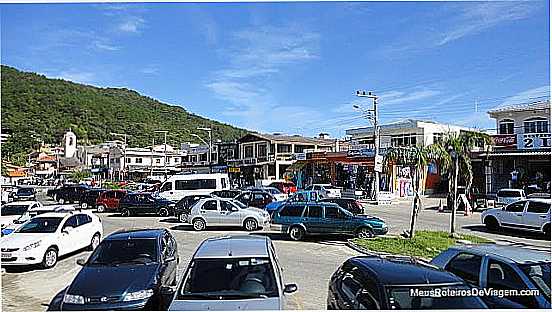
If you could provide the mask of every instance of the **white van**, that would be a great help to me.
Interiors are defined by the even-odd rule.
[[[170,200],[177,201],[188,195],[207,195],[214,191],[229,190],[230,186],[228,174],[218,173],[211,174],[185,174],[170,176],[161,186],[158,195]]]

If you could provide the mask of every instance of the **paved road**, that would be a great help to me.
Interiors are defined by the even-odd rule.
[[[459,212],[456,216],[456,231],[462,233],[477,235],[491,239],[501,244],[513,244],[529,248],[550,250],[550,240],[547,240],[543,235],[536,233],[531,233],[513,230],[503,230],[496,232],[490,232],[481,224],[480,212],[476,212],[469,216],[465,216],[463,212]],[[399,234],[410,227],[410,202],[403,200],[396,204],[390,205],[366,205],[365,209],[367,213],[375,215],[382,218],[388,222],[390,234]],[[438,212],[439,198],[426,198],[423,200],[424,208],[420,213],[416,225],[416,230],[439,230],[448,231],[450,228],[450,212]]]
[[[323,237],[300,242],[293,242],[275,233],[264,231],[257,234],[269,235],[272,239],[284,270],[285,283],[297,283],[299,290],[291,295],[287,305],[287,309],[324,309],[328,282],[331,275],[345,259],[359,254],[346,246],[346,237]],[[81,252],[61,259],[55,268],[48,270],[30,269],[2,274],[2,307],[4,311],[44,311],[52,298],[72,281],[80,267],[75,264],[76,259],[89,257],[89,252]],[[141,227],[156,228],[161,227],[170,228],[177,240],[180,254],[179,278],[181,277],[195,249],[203,239],[221,235],[246,233],[239,230],[222,228],[201,232],[195,232],[190,228],[181,225],[171,218],[144,217],[123,218],[112,214],[101,214],[105,235],[124,228]],[[480,226],[479,215],[465,216],[458,214],[457,231],[476,234],[494,239],[501,243],[520,243],[532,248],[550,248],[550,242],[537,235],[528,235],[515,232],[499,233],[488,233]],[[408,228],[409,223],[410,203],[405,201],[393,205],[383,206],[365,205],[367,213],[384,218],[389,224],[391,233],[399,233]],[[438,204],[438,200],[428,199],[424,202],[427,208],[421,212],[418,223],[418,229],[448,230],[450,213],[439,213],[435,208]]]

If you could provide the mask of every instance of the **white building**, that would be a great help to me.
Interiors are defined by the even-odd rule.
[[[461,131],[474,131],[472,129],[465,127],[422,120],[408,119],[386,124],[380,126],[380,148],[422,145],[427,146],[441,140],[446,133],[458,133]],[[347,135],[351,137],[351,148],[374,148],[374,127],[362,127],[345,130]]]
[[[512,187],[523,187],[531,185],[536,185],[543,190],[549,187],[551,166],[550,165],[551,146],[550,137],[550,101],[541,101],[532,103],[507,106],[494,109],[487,113],[496,120],[497,134],[493,136],[493,150],[488,153],[480,153],[479,159],[484,165],[479,174],[474,174],[474,178],[478,176],[484,176],[485,180],[480,182],[480,186],[492,194],[501,188]]]
[[[132,178],[145,177],[149,175],[163,175],[167,172],[167,175],[173,174],[181,170],[179,167],[183,156],[182,152],[174,149],[173,147],[167,144],[167,146],[161,145],[157,145],[153,147],[137,148],[126,148],[119,146],[111,147],[109,153],[109,164],[110,170],[114,177],[119,177],[120,180],[124,177],[130,177]]]

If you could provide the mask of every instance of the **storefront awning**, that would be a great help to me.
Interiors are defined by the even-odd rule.
[[[300,170],[306,166],[307,162],[305,162],[299,161],[294,163],[288,167],[287,167],[285,171],[288,172],[296,171]]]
[[[485,154],[482,154],[482,156],[491,156],[489,157],[498,156],[548,156],[552,155],[550,150],[546,151],[536,151],[516,152],[493,152]]]

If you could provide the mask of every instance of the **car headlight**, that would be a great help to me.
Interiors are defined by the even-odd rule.
[[[84,304],[84,297],[80,295],[65,294],[63,300],[64,303],[73,304]]]
[[[23,248],[23,251],[27,251],[37,247],[40,246],[41,241],[37,241],[37,242],[32,243],[28,245]]]
[[[148,289],[146,290],[142,290],[134,292],[128,293],[124,296],[123,301],[130,301],[147,299],[153,295],[153,291],[152,289]]]
[[[168,206],[172,208],[173,206],[174,208],[176,204],[169,204]]]

